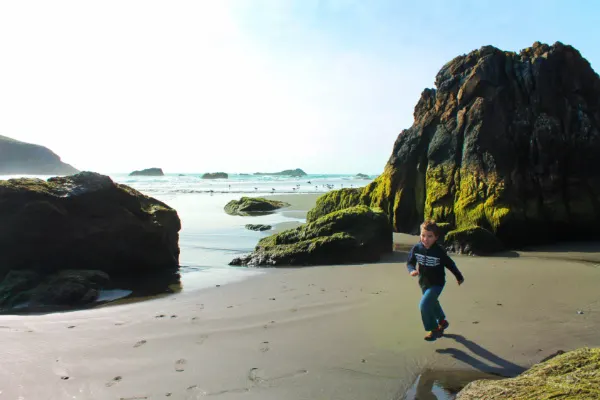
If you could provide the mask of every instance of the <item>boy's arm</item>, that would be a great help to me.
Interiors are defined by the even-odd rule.
[[[454,261],[444,252],[443,253],[443,260],[444,266],[450,270],[459,282],[465,281],[464,280],[464,278],[462,274],[457,267]]]
[[[408,256],[407,265],[408,272],[410,273],[414,271],[416,271],[416,264],[415,247],[413,247],[410,251]]]

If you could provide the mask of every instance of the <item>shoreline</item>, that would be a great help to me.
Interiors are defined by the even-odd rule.
[[[157,399],[161,398],[192,399],[215,396],[221,399],[292,400],[325,398],[330,400],[401,399],[463,385],[486,374],[513,376],[556,351],[600,345],[600,302],[597,295],[600,267],[568,257],[592,254],[597,243],[563,244],[550,253],[549,249],[488,257],[451,255],[465,276],[465,284],[458,288],[450,274],[441,301],[451,324],[445,337],[431,343],[425,342],[418,307],[421,292],[415,279],[408,276],[405,265],[408,249],[419,239],[415,236],[394,233],[395,250],[377,263],[334,266],[272,268],[243,280],[140,302],[43,315],[0,315],[0,353],[5,361],[0,376],[12,385],[3,387],[0,398]],[[289,212],[300,212],[318,196],[307,199],[296,193]]]

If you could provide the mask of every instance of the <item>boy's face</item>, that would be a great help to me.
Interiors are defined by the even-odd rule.
[[[437,241],[438,237],[434,235],[434,233],[430,231],[423,229],[421,229],[420,239],[424,246],[428,249]]]

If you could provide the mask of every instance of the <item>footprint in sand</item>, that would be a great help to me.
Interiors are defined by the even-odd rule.
[[[145,340],[141,340],[137,342],[133,347],[135,348],[139,347],[143,345],[148,342]]]
[[[295,371],[278,375],[271,377],[266,377],[264,372],[258,368],[251,368],[248,373],[248,378],[252,383],[256,384],[260,384],[266,382],[266,383],[283,379],[292,378],[303,375],[308,373],[308,370],[302,369]]]
[[[110,381],[105,384],[106,387],[111,387],[113,386],[122,380],[122,377],[120,376],[116,376]]]
[[[270,350],[269,342],[267,341],[264,342],[263,341],[260,347],[260,351],[264,353]]]
[[[155,316],[155,318],[163,318],[166,316],[164,314],[160,314],[160,315]]]
[[[178,372],[182,372],[185,370],[185,366],[187,363],[188,362],[184,359],[180,359],[175,362],[175,370]]]
[[[206,340],[207,338],[208,340],[208,335],[204,334],[202,335],[200,335],[198,340],[195,342],[199,345],[202,345]]]

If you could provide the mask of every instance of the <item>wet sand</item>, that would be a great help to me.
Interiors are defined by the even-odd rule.
[[[167,399],[310,399],[402,399],[420,390],[418,398],[429,398],[437,380],[448,387],[480,372],[512,376],[560,349],[569,350],[584,346],[600,346],[600,299],[598,292],[600,269],[594,262],[569,260],[571,246],[552,252],[513,252],[493,257],[454,256],[466,280],[459,288],[450,276],[441,300],[451,325],[445,337],[433,343],[424,342],[418,307],[420,292],[416,280],[408,276],[405,266],[406,250],[416,237],[395,234],[396,250],[378,264],[276,269],[248,280],[194,292],[188,292],[140,303],[73,312],[36,316],[0,316],[0,376],[2,383],[0,399]],[[577,254],[592,254],[593,242],[587,252],[574,245]]]

